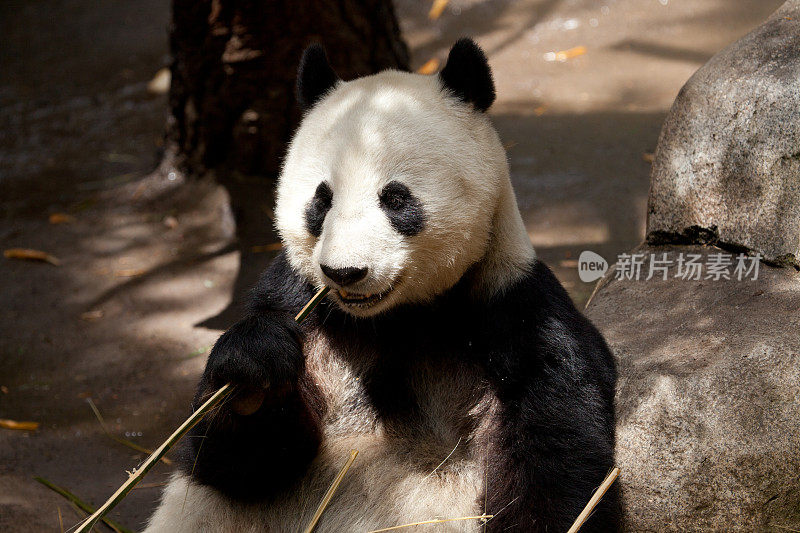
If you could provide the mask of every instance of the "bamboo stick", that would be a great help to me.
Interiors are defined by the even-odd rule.
[[[34,479],[45,486],[62,496],[77,507],[79,509],[89,514],[94,513],[94,508],[66,489],[59,486],[42,477],[36,476]],[[110,519],[103,516],[102,520],[105,524],[114,529],[123,533],[134,533],[133,531]],[[61,518],[60,507],[59,510],[59,520],[61,523]],[[63,522],[62,524],[62,531],[63,529]]]
[[[233,386],[229,383],[220,388],[172,433],[141,465],[130,474],[128,479],[104,504],[79,526],[75,533],[87,533],[101,518],[121,501],[144,476],[166,453],[179,440],[211,410],[232,392]],[[329,287],[323,287],[312,298],[297,315],[294,319],[299,323],[303,322],[311,312],[319,303],[329,291]]]
[[[418,526],[424,525],[439,524],[457,521],[478,520],[483,520],[487,522],[494,517],[493,515],[485,514],[477,516],[468,516],[444,519],[434,519],[395,526],[369,531],[368,533],[380,533]]]
[[[577,533],[581,527],[589,517],[594,508],[614,482],[620,473],[620,468],[614,467],[594,494],[568,531],[567,533]]]
[[[351,450],[350,456],[337,475],[326,493],[307,527],[304,531],[304,533],[312,533],[323,513],[327,507],[334,494],[345,475],[354,461],[358,454],[358,450]]]

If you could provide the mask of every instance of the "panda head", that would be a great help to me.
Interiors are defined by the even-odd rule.
[[[305,115],[289,147],[277,189],[276,221],[291,266],[315,285],[332,287],[331,296],[344,311],[356,316],[372,316],[404,303],[424,303],[456,284],[469,269],[486,255],[493,231],[493,222],[504,187],[509,186],[506,157],[497,135],[485,113],[496,97],[490,69],[482,50],[470,39],[461,39],[451,49],[446,65],[436,77],[391,70],[346,82],[340,80],[329,65],[322,47],[315,44],[305,51],[299,69],[297,93]]]

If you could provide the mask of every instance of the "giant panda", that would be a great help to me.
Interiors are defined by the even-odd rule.
[[[577,309],[550,270],[536,256],[517,206],[504,150],[486,112],[496,96],[486,56],[472,40],[462,39],[451,48],[445,67],[435,77],[391,70],[345,82],[336,76],[319,44],[305,50],[298,72],[298,99],[306,113],[288,149],[277,187],[276,222],[284,247],[254,289],[247,315],[222,335],[214,346],[199,384],[194,408],[227,381],[236,385],[234,395],[197,425],[186,438],[181,469],[170,479],[147,532],[302,532],[352,449],[360,452],[317,524],[318,532],[361,532],[427,520],[492,515],[488,521],[461,520],[408,528],[404,531],[567,531],[613,465],[615,365],[603,337]],[[611,488],[582,531],[615,531],[620,523],[619,494]],[[333,289],[301,326],[292,318],[323,285]]]

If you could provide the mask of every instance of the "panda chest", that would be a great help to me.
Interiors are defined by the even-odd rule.
[[[465,358],[456,353],[436,354],[426,357],[416,354],[415,358],[388,358],[372,351],[349,353],[341,348],[335,349],[319,337],[306,348],[308,370],[326,407],[322,430],[326,439],[353,438],[360,435],[387,440],[402,448],[420,448],[414,457],[424,455],[426,450],[451,449],[459,440],[472,442],[486,425],[492,413],[493,397],[483,375]]]
[[[486,472],[486,451],[493,403],[480,376],[456,361],[422,362],[401,368],[376,369],[370,360],[363,364],[340,357],[322,343],[309,352],[309,369],[327,405],[323,426],[323,440],[320,451],[292,499],[294,504],[313,511],[317,502],[350,456],[351,450],[357,450],[358,454],[331,501],[319,526],[322,531],[365,531],[426,520],[482,514],[481,502]],[[461,530],[465,524],[457,522],[448,530]]]

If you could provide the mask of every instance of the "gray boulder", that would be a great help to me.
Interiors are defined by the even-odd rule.
[[[730,280],[686,280],[676,277],[679,254],[701,253],[700,263],[707,266],[719,249],[700,246],[645,247],[636,251],[662,259],[665,252],[671,265],[664,281],[660,272],[648,281],[631,279],[617,280],[614,271],[609,272],[587,308],[587,314],[605,335],[618,361],[619,382],[617,400],[618,424],[617,456],[629,531],[800,531],[800,273],[790,268],[776,268],[761,264],[756,281],[751,273],[740,281],[730,267]]]
[[[800,266],[800,0],[790,0],[758,28],[716,55],[693,75],[681,90],[668,115],[661,133],[652,170],[647,229],[649,243],[709,243],[761,252],[769,262]]]
[[[656,257],[671,267],[647,279],[649,261],[645,261],[638,280],[629,271],[620,279],[616,268],[604,276],[586,312],[605,335],[617,359],[619,372],[617,462],[620,467],[627,528],[631,531],[800,531],[800,271],[800,153],[800,0],[791,0],[758,28],[711,59],[683,87],[666,119],[655,155],[648,208],[648,244],[633,252]],[[770,265],[759,263],[759,277],[738,279],[732,265],[721,279],[709,278],[708,266],[722,249],[761,254]],[[683,278],[677,264],[694,253],[706,270],[698,280]]]

